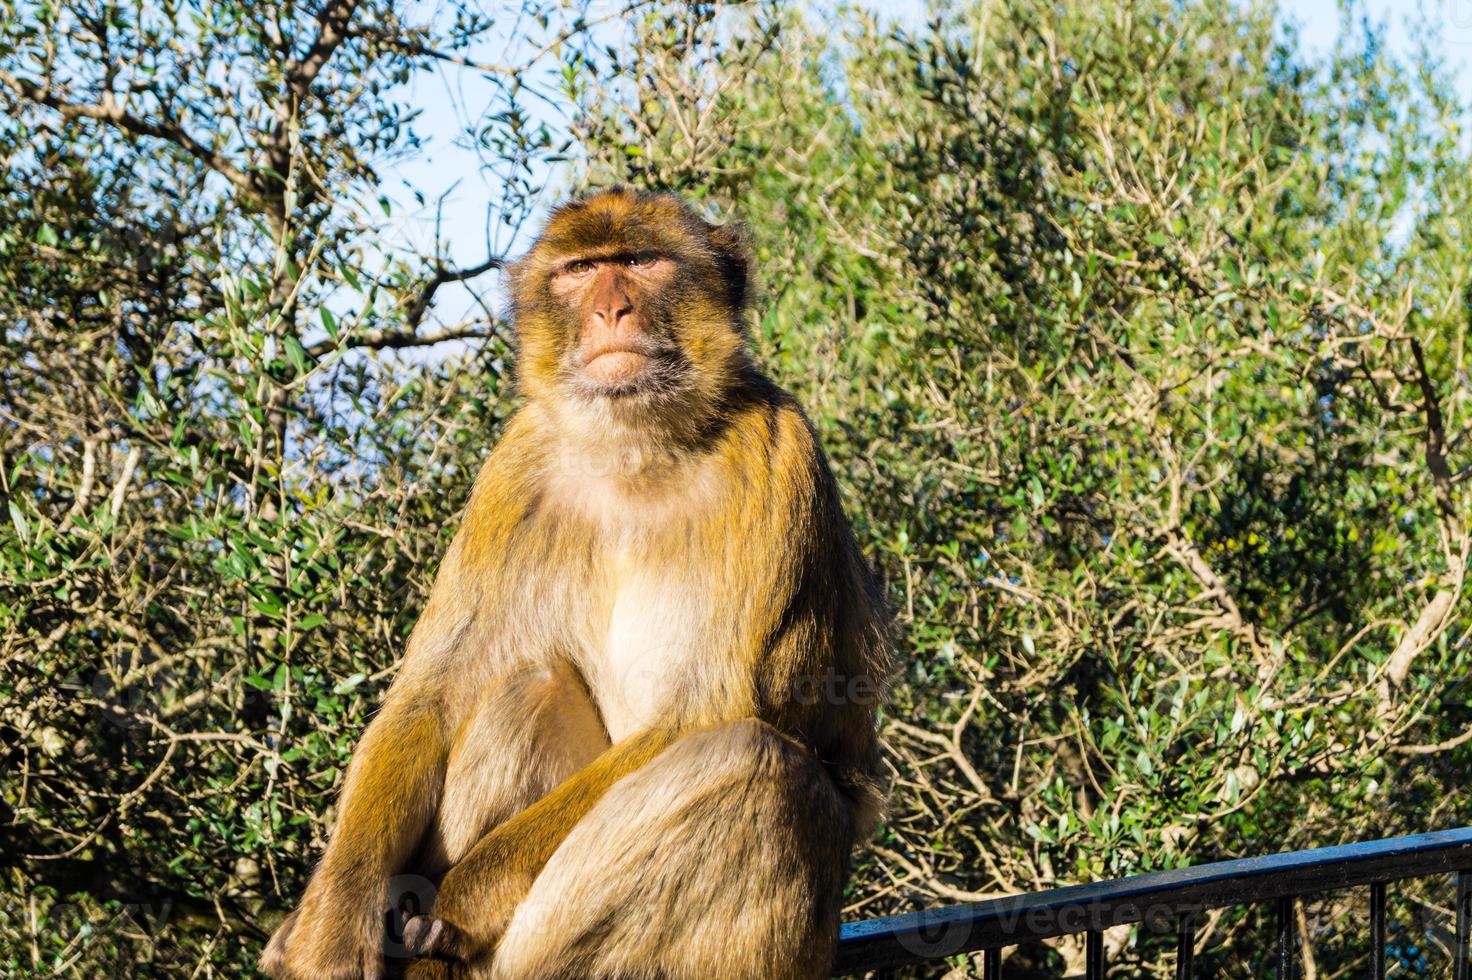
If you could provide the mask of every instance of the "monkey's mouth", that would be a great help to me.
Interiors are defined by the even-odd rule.
[[[583,369],[586,375],[595,382],[600,384],[618,386],[634,380],[648,368],[652,359],[640,350],[610,349],[588,360]]]
[[[598,394],[609,396],[632,394],[658,384],[660,379],[667,371],[670,351],[666,347],[648,336],[607,342],[591,346],[579,352],[577,366],[584,382]]]

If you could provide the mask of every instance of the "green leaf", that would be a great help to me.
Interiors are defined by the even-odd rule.
[[[284,341],[286,355],[298,375],[306,373],[307,367],[307,357],[304,349],[298,339],[294,336],[288,335]]]
[[[6,501],[11,520],[22,543],[30,544],[30,530],[29,525],[17,504],[13,501]]]
[[[332,690],[334,694],[344,694],[349,692],[361,684],[366,680],[368,675],[363,672],[357,672],[346,678],[334,686]]]
[[[259,690],[264,690],[268,691],[273,689],[273,684],[271,680],[260,674],[248,674],[243,677],[243,681],[250,686]]]

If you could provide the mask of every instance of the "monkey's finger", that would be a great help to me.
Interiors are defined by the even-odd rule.
[[[404,945],[411,957],[430,957],[446,959],[457,959],[463,945],[463,936],[457,928],[446,920],[427,915],[417,915],[408,919],[404,927]]]
[[[430,956],[434,954],[444,930],[444,921],[422,914],[413,916],[406,920],[403,932],[403,945],[410,956],[419,957]]]

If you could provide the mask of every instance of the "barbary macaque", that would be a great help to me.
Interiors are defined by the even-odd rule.
[[[841,509],[834,480],[801,408],[754,365],[743,334],[751,258],[739,229],[709,224],[676,197],[616,188],[558,207],[529,253],[509,270],[522,405],[483,467],[397,676],[349,764],[335,828],[300,905],[270,939],[261,967],[277,978],[378,978],[405,965],[410,977],[809,978],[828,975],[851,848],[875,821],[881,798],[875,712],[891,666],[886,605]],[[436,884],[432,906],[396,925],[394,879],[410,874]]]

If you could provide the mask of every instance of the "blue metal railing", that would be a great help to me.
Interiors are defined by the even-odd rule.
[[[1371,978],[1383,980],[1385,971],[1387,885],[1400,880],[1452,873],[1457,881],[1452,980],[1472,980],[1469,970],[1469,926],[1472,922],[1472,831],[1472,827],[1419,835],[1223,862],[844,924],[833,973],[836,977],[942,960],[958,954],[982,951],[983,979],[1002,980],[1001,949],[1067,934],[1086,934],[1086,980],[1104,980],[1106,968],[1102,931],[1116,925],[1146,922],[1157,928],[1172,928],[1177,935],[1176,980],[1192,980],[1196,916],[1207,909],[1274,902],[1276,921],[1276,978],[1290,980],[1294,977],[1296,933],[1293,899],[1324,892],[1369,885]]]

